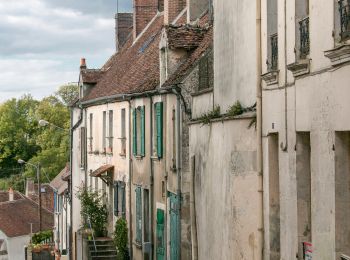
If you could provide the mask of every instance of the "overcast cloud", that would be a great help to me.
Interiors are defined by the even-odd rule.
[[[0,0],[0,102],[13,97],[19,97],[24,94],[29,93],[38,99],[51,94],[61,85],[71,82],[76,82],[78,78],[79,59],[85,56],[89,68],[99,68],[114,51],[114,14],[117,8],[117,0]],[[131,0],[119,0],[119,11],[131,11]]]

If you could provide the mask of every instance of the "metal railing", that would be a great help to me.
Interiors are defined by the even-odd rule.
[[[299,21],[300,43],[300,50],[299,48],[300,54],[300,58],[306,58],[310,51],[310,46],[309,27],[309,17],[307,17]]]
[[[277,70],[278,66],[278,35],[276,34],[274,34],[270,36],[271,50],[271,60],[269,66],[271,71],[272,70]]]
[[[338,2],[339,6],[340,22],[340,35],[342,40],[345,40],[350,38],[350,0],[339,0]]]

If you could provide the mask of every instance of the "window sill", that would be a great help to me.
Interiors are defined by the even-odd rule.
[[[341,44],[343,45],[338,46],[333,49],[325,51],[324,54],[327,58],[329,58],[333,66],[341,65],[342,64],[350,61],[350,44],[346,43]]]
[[[151,160],[156,161],[160,161],[162,158],[155,155],[153,156],[151,156]]]
[[[265,81],[268,86],[271,85],[277,84],[278,82],[279,70],[272,70],[266,73],[261,75],[262,79]]]
[[[287,69],[290,70],[295,78],[309,73],[310,71],[310,59],[306,58],[307,59],[301,59],[291,64],[287,65]]]
[[[137,155],[133,157],[137,158],[135,159],[138,160],[143,160],[144,156],[138,155]]]
[[[123,158],[127,157],[126,156],[126,153],[119,153],[119,156]]]

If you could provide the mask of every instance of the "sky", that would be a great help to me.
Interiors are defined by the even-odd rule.
[[[77,82],[79,75],[79,64],[81,56],[86,58],[88,68],[100,68],[115,50],[115,44],[114,28],[115,24],[114,17],[117,7],[117,0],[0,0],[0,103],[11,98],[18,98],[25,94],[31,94],[34,98],[39,99],[54,93],[59,86],[72,82]],[[119,12],[132,11],[132,0],[119,0]]]

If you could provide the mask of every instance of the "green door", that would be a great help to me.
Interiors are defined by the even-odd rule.
[[[164,228],[165,224],[164,217],[164,210],[160,209],[157,209],[157,226],[156,235],[157,239],[156,258],[158,260],[164,260],[165,258],[165,249]]]
[[[170,206],[170,213],[169,211],[170,217],[170,260],[179,260],[179,242],[180,238],[179,233],[179,227],[179,200],[177,195],[170,193],[169,192]]]

